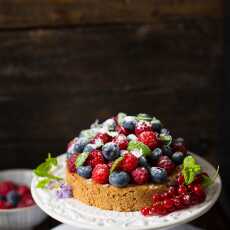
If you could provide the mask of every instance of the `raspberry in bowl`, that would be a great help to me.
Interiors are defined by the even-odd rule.
[[[28,169],[13,169],[9,170],[0,171],[0,229],[28,229],[33,227],[41,223],[46,217],[46,215],[34,202],[30,192],[30,186],[32,178],[32,170]]]

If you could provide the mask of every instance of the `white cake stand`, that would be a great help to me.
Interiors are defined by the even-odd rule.
[[[58,199],[55,195],[55,191],[46,189],[37,189],[36,184],[39,178],[34,176],[31,187],[32,194],[35,201],[41,209],[53,218],[61,222],[74,227],[83,229],[106,230],[137,230],[164,229],[174,227],[191,221],[199,217],[208,211],[214,204],[220,195],[221,189],[221,180],[219,176],[216,179],[214,184],[209,188],[208,188],[206,200],[202,204],[196,205],[188,209],[177,211],[165,216],[144,217],[138,212],[127,212],[107,211],[86,205],[77,200],[72,198],[64,199]],[[215,170],[213,166],[202,158],[196,155],[194,156],[203,169],[211,175],[215,174]],[[58,158],[58,165],[54,172],[55,174],[64,178],[65,164],[65,156],[63,155]]]

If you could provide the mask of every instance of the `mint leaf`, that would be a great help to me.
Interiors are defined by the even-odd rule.
[[[121,113],[118,113],[117,117],[117,121],[120,126],[122,124],[124,119],[127,115],[125,113],[119,112]]]
[[[149,115],[144,113],[139,113],[136,118],[138,119],[136,120],[143,121],[151,121],[152,119],[153,118]]]
[[[57,159],[55,156],[54,158],[50,156],[52,155],[49,153],[48,154],[48,158],[46,159],[46,163],[52,166],[56,166],[58,162],[57,163]]]
[[[141,142],[137,141],[130,141],[128,145],[128,149],[127,147],[128,151],[130,151],[137,150],[141,152],[143,156],[147,156],[150,155],[151,151],[151,150],[148,146]]]
[[[54,175],[52,174],[48,174],[47,177],[48,178],[56,180],[62,180],[62,178]]]
[[[163,145],[168,145],[169,146],[171,144],[172,140],[172,136],[167,134],[160,134],[159,139],[165,144]]]
[[[87,158],[88,158],[89,154],[90,153],[84,152],[79,155],[78,156],[75,163],[76,168],[77,168],[83,165]]]
[[[51,157],[51,155],[49,152],[48,157],[48,158],[35,169],[34,172],[37,176],[44,177],[50,177],[49,171],[51,170],[53,166],[56,166],[58,162],[57,163],[57,158],[56,158]]]
[[[211,177],[204,175],[202,175],[202,186],[204,187],[208,187],[212,185],[215,181],[215,180],[217,177],[219,173],[219,166],[218,166],[216,171],[214,175]]]
[[[37,183],[36,187],[39,188],[43,188],[47,185],[48,185],[51,180],[50,178],[46,178],[41,180]]]
[[[208,176],[204,175],[202,175],[202,186],[204,187],[208,187],[213,184],[213,183],[212,179]]]
[[[42,163],[37,167],[37,168],[33,170],[36,175],[41,177],[45,177],[47,176],[49,171],[52,167],[53,166],[46,162]]]
[[[120,164],[124,157],[122,156],[118,158],[112,163],[112,165],[110,169],[110,173],[111,173],[118,168]]]
[[[185,183],[186,185],[191,184],[194,180],[196,175],[201,172],[201,167],[200,165],[196,163],[195,159],[191,156],[187,156],[186,158],[185,156],[182,166],[182,173],[184,177],[185,181]]]
[[[48,155],[48,158],[35,169],[33,171],[36,175],[40,177],[42,177],[46,178],[38,182],[37,186],[38,188],[42,188],[46,186],[45,185],[49,183],[52,179],[56,180],[60,180],[63,178],[53,175],[50,171],[55,165],[56,167],[58,163],[57,158],[52,158],[50,152]]]

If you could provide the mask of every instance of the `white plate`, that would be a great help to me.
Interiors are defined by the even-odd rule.
[[[174,212],[164,216],[143,217],[139,212],[126,212],[108,211],[100,209],[84,204],[77,200],[72,198],[66,199],[57,199],[53,190],[36,189],[36,184],[39,178],[34,176],[31,187],[32,194],[35,201],[48,215],[61,222],[69,225],[81,228],[99,230],[115,230],[120,229],[124,230],[155,229],[160,229],[167,228],[192,221],[205,213],[212,207],[220,195],[221,187],[221,180],[219,176],[216,179],[214,184],[209,188],[208,188],[206,200],[201,204],[193,206],[190,208]],[[196,155],[194,156],[205,171],[212,175],[215,173],[214,167],[204,159]],[[65,164],[65,155],[58,157],[58,166],[53,173],[64,178]]]

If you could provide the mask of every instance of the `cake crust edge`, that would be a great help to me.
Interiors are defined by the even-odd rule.
[[[167,183],[161,184],[132,185],[122,188],[118,188],[108,184],[103,185],[93,182],[92,179],[86,179],[82,177],[75,173],[70,173],[67,168],[66,173],[66,181],[72,188],[74,198],[88,205],[107,210],[122,211],[126,212],[133,211],[139,211],[141,208],[151,206],[152,204],[152,195],[156,193],[161,193],[167,191],[168,182],[173,181],[174,181],[177,174],[177,170],[170,176]]]

